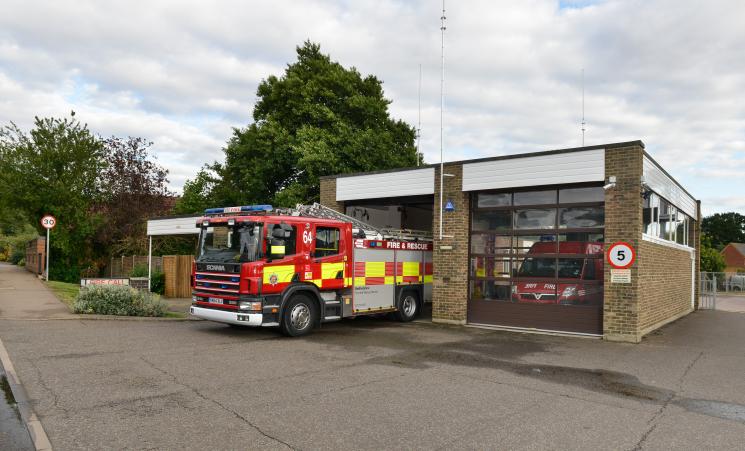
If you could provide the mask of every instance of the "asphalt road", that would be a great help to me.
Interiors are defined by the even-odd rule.
[[[357,320],[334,324],[304,339],[286,339],[272,330],[251,329],[241,330],[203,321],[0,320],[0,334],[55,449],[394,449],[457,448],[464,449],[736,449],[745,447],[745,314],[709,311],[695,313],[636,345],[609,343],[597,340],[528,335],[417,323],[403,325],[382,320]]]
[[[28,272],[0,264],[0,335],[54,449],[514,449],[744,449],[745,437],[745,314],[717,311],[696,312],[646,338],[640,345],[610,343],[599,340],[531,335],[419,323],[403,324],[374,319],[347,321],[325,327],[307,338],[289,339],[267,329],[238,329],[202,321],[88,319],[60,309],[47,289]],[[6,442],[0,448],[24,447]],[[3,427],[11,424],[2,416]]]

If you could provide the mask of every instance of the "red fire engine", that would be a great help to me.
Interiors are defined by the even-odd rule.
[[[309,206],[298,205],[296,209],[273,211],[272,206],[262,205],[208,209],[196,225],[200,228],[199,247],[192,271],[192,298],[191,315],[205,319],[240,326],[277,326],[288,336],[304,335],[324,323],[351,317],[391,312],[401,321],[410,321],[416,317],[425,302],[431,302],[432,262],[432,243],[421,233],[381,230],[317,204]]]

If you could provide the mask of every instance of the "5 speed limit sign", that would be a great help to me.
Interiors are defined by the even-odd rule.
[[[635,252],[633,248],[630,244],[623,242],[618,242],[611,245],[608,251],[608,261],[612,267],[622,269],[630,267],[635,260]]]
[[[54,228],[56,224],[56,220],[54,216],[49,215],[45,215],[41,220],[41,225],[46,229],[50,229]]]

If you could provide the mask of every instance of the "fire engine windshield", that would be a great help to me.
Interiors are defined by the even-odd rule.
[[[202,229],[199,241],[199,248],[197,258],[197,262],[248,262],[255,261],[259,258],[261,251],[260,245],[261,229],[261,224],[252,222],[230,226],[212,226]]]

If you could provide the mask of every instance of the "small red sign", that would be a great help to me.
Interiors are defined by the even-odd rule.
[[[54,216],[50,215],[45,215],[40,221],[42,226],[46,229],[51,229],[55,227],[56,223],[56,219]]]
[[[615,268],[620,269],[628,268],[634,263],[636,255],[632,246],[625,242],[617,242],[610,245],[607,255],[607,259],[610,265]]]

